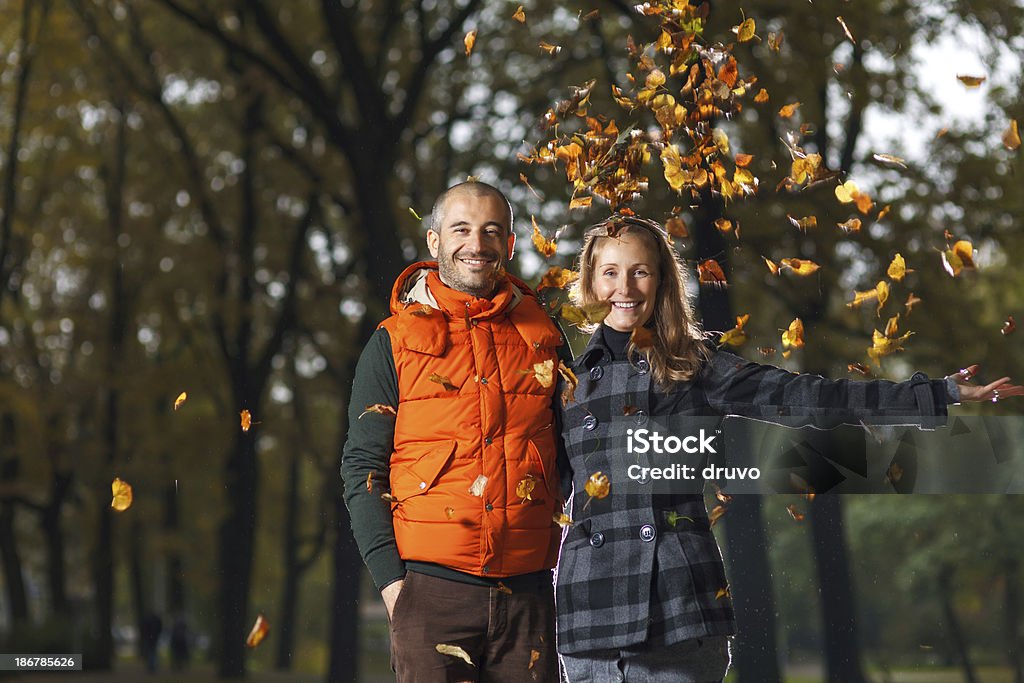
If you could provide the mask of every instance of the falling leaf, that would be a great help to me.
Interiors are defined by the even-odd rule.
[[[571,526],[575,523],[567,514],[563,513],[558,513],[553,516],[553,521],[561,527],[564,528]]]
[[[737,167],[747,168],[754,158],[752,154],[738,153],[735,157],[735,163]]]
[[[887,205],[882,209],[880,210],[875,220],[881,221],[885,216],[887,216],[891,209],[891,205]]]
[[[449,520],[453,519],[455,513],[455,509],[449,506],[450,507],[446,507],[444,511],[447,518]]]
[[[554,381],[554,362],[551,358],[547,360],[533,364],[531,370],[519,371],[525,374],[533,374],[542,387],[547,388],[551,387]]]
[[[870,211],[874,204],[869,195],[861,191],[853,181],[848,181],[841,185],[838,185],[835,189],[835,194],[841,203],[855,203],[859,211],[865,215]]]
[[[809,230],[817,227],[817,220],[816,216],[809,216],[800,218],[796,218],[790,214],[787,214],[787,218],[793,226],[805,232]]]
[[[850,40],[850,42],[856,45],[856,41],[853,36],[850,30],[842,16],[835,17],[842,28],[846,37]]]
[[[747,42],[755,37],[756,25],[753,18],[746,18],[740,25],[733,27],[733,29],[737,36],[737,40],[740,42]]]
[[[803,513],[799,510],[795,504],[790,504],[786,508],[792,518],[796,521],[803,521],[805,517]]]
[[[729,220],[724,218],[717,218],[714,223],[715,227],[722,233],[727,233],[731,231],[733,227],[733,223]]]
[[[675,237],[684,238],[689,237],[688,229],[684,220],[676,215],[667,220],[664,227],[669,234]]]
[[[476,41],[477,35],[477,31],[478,30],[474,29],[467,32],[464,38],[465,54],[467,57],[471,55],[473,49]]]
[[[973,259],[973,247],[970,241],[966,240],[959,240],[953,246],[942,253],[942,257],[943,265],[948,274],[954,277],[958,276],[963,269],[971,269],[976,268]]]
[[[714,526],[727,511],[727,508],[723,505],[718,505],[710,512],[709,517],[710,526]]]
[[[562,361],[559,361],[558,370],[559,374],[563,379],[565,383],[561,398],[563,406],[567,406],[571,402],[575,401],[574,393],[578,383],[578,379],[571,369],[566,366]]]
[[[887,154],[873,154],[873,159],[886,166],[906,169],[907,167],[905,160],[899,157]]]
[[[476,477],[468,490],[471,495],[478,497],[482,497],[488,480],[488,478],[481,474]]]
[[[395,503],[397,504],[399,502],[397,498],[395,498],[392,494],[388,493],[382,493],[380,497],[383,500],[387,502]]]
[[[800,348],[805,345],[803,324],[800,318],[795,318],[790,324],[788,328],[782,335],[782,341],[784,353],[793,349]]]
[[[749,313],[741,316],[736,316],[736,327],[724,332],[719,340],[719,343],[735,347],[741,346],[748,340],[744,331],[744,327],[749,318]]]
[[[112,494],[111,508],[119,512],[124,512],[132,505],[133,499],[132,486],[128,483],[116,477],[111,484]]]
[[[693,517],[684,516],[673,510],[668,513],[666,520],[671,527],[675,529],[680,519],[681,520],[686,520],[692,523],[694,522]]]
[[[389,405],[381,404],[374,404],[367,406],[357,419],[361,419],[365,414],[372,413],[384,415],[397,416],[397,412],[395,408]]]
[[[410,213],[417,221],[422,222],[423,219],[420,216],[415,210],[414,208],[410,207],[407,208]]]
[[[962,75],[958,74],[956,78],[967,87],[971,89],[979,87],[982,83],[986,81],[986,76],[978,76]]]
[[[769,49],[775,52],[779,52],[784,40],[784,35],[783,31],[779,31],[777,34],[773,32],[769,32],[767,39],[767,42]]]
[[[173,408],[176,412],[180,406],[187,400],[187,393],[183,391],[179,394],[174,403]]]
[[[636,406],[628,405],[624,405],[622,412],[623,416],[629,416],[634,415],[640,412],[640,408]]]
[[[538,292],[547,288],[562,289],[579,278],[579,273],[573,271],[568,269],[556,266],[551,266],[542,278],[537,287]]]
[[[531,216],[532,225],[533,227],[532,242],[537,251],[546,258],[554,255],[557,249],[557,245],[555,240],[549,240],[544,237],[534,217]]]
[[[727,504],[731,502],[732,498],[733,497],[723,492],[719,486],[712,481],[712,485],[715,491],[715,496],[718,501],[724,504]]]
[[[773,355],[777,352],[776,348],[772,346],[760,346],[757,350],[761,355],[765,357],[769,357]]]
[[[907,273],[913,272],[912,268],[907,270],[905,261],[901,254],[897,253],[894,257],[887,270],[887,274],[890,279],[898,282],[902,281]]]
[[[700,284],[721,285],[727,285],[726,278],[718,262],[713,259],[708,259],[697,263]]]
[[[253,626],[246,640],[246,646],[250,648],[255,648],[262,642],[269,632],[269,622],[262,613],[259,613]]]
[[[778,265],[774,262],[766,257],[762,257],[766,264],[769,269],[773,275],[777,275],[780,273],[780,269]]]
[[[848,372],[855,373],[859,374],[866,377],[870,377],[872,374],[870,369],[866,366],[858,362],[853,362],[848,364]]]
[[[768,101],[770,96],[767,90],[763,88],[761,88],[755,97],[753,102],[760,104]]]
[[[520,5],[515,12],[512,17],[515,20],[521,23],[525,23],[526,19],[526,15],[523,6]]]
[[[908,296],[908,297],[904,305],[906,306],[908,317],[914,305],[921,302],[922,300],[914,295],[912,291]]]
[[[1001,335],[1008,336],[1014,333],[1016,329],[1015,321],[1012,315],[1008,315],[1006,320],[1003,324],[1001,330]]]
[[[778,112],[778,116],[781,118],[790,118],[797,110],[801,106],[801,102],[795,102],[786,105],[781,108]]]
[[[243,409],[240,413],[240,425],[243,432],[248,432],[253,424],[252,416],[249,410]]]
[[[536,487],[536,478],[531,474],[527,474],[524,478],[519,481],[516,488],[516,495],[525,503],[526,500],[532,500],[532,493]]]
[[[420,304],[416,305],[410,305],[411,311],[408,307],[406,310],[409,310],[411,315],[423,317],[427,317],[433,314],[434,308],[428,304]]]
[[[438,644],[434,647],[438,653],[458,658],[463,660],[470,665],[475,667],[476,665],[472,661],[470,657],[463,648],[455,645],[445,644]]]
[[[810,260],[795,258],[785,258],[780,261],[780,266],[787,268],[797,275],[802,276],[808,276],[819,270],[820,266],[816,263]]]
[[[721,588],[716,592],[716,600],[720,599],[724,597],[727,598],[731,598],[730,586],[726,586]]]
[[[436,373],[432,373],[427,380],[439,384],[447,391],[458,391],[459,387],[453,384],[448,376],[442,376]]]
[[[886,475],[886,480],[894,484],[899,482],[902,478],[904,471],[902,467],[897,463],[893,462],[888,469]]]
[[[633,329],[630,337],[630,341],[636,349],[641,350],[648,349],[654,345],[654,336],[650,329],[644,326],[640,326]]]
[[[561,46],[553,45],[542,40],[539,44],[540,49],[546,51],[549,55],[553,56],[557,54],[562,50]]]
[[[1013,151],[1018,149],[1021,145],[1021,140],[1018,129],[1018,123],[1016,119],[1011,119],[1009,126],[1006,131],[1002,134],[1002,143],[1007,149]]]
[[[540,658],[540,652],[537,650],[531,649],[530,656],[530,661],[528,665],[528,670],[533,668],[535,664]]]
[[[372,471],[368,473],[366,485],[367,491],[368,493],[372,493],[373,489],[373,478],[374,474]]]
[[[903,350],[902,344],[914,333],[909,331],[902,335],[898,335],[898,323],[899,313],[888,320],[884,334],[875,329],[873,332],[872,345],[867,352],[870,357],[877,363],[881,357],[899,351]]]
[[[853,217],[842,223],[837,223],[837,226],[846,232],[859,232],[862,225],[861,219],[854,217]]]
[[[570,202],[569,208],[570,210],[583,208],[587,208],[591,206],[593,198],[590,196],[584,196],[582,197],[577,197],[573,198]]]
[[[606,475],[599,471],[592,474],[585,485],[585,491],[591,498],[602,499],[608,496],[610,492],[610,481]]]
[[[594,303],[585,305],[581,307],[577,307],[570,304],[563,304],[560,313],[561,317],[571,324],[576,325],[598,324],[611,312],[611,304],[607,301],[600,301]]]
[[[847,307],[858,307],[865,302],[876,300],[878,301],[876,315],[880,315],[880,312],[889,295],[890,289],[888,284],[884,281],[879,281],[874,289],[861,292],[855,291],[853,301],[847,303]]]
[[[496,587],[499,592],[504,594],[511,595],[513,592],[509,587],[499,580]]]

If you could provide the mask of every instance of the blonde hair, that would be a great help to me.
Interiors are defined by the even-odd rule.
[[[710,357],[710,350],[705,342],[707,336],[696,321],[685,291],[686,272],[667,232],[654,221],[634,217],[613,216],[588,228],[585,234],[579,262],[580,277],[569,294],[575,304],[581,306],[600,302],[593,289],[596,258],[601,246],[627,232],[639,236],[657,256],[657,287],[654,309],[647,326],[653,326],[653,345],[641,351],[636,349],[631,339],[627,353],[643,353],[650,364],[654,379],[663,390],[670,391],[676,383],[691,381]],[[591,324],[585,331],[592,332],[599,326]]]

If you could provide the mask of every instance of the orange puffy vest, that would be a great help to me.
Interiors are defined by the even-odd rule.
[[[432,562],[475,575],[505,577],[554,567],[560,532],[552,517],[561,505],[552,408],[560,335],[527,285],[509,276],[491,299],[482,299],[448,288],[438,279],[436,262],[410,265],[396,283],[390,304],[393,315],[380,324],[389,332],[398,378],[399,401],[390,471],[394,529],[399,553],[404,560]],[[534,368],[537,363],[547,386],[543,386]]]

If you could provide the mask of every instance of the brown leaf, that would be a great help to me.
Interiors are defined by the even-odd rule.
[[[805,518],[804,514],[799,510],[795,504],[790,504],[786,508],[792,518],[796,521],[803,521]]]
[[[673,216],[666,221],[665,228],[670,235],[681,238],[685,238],[689,237],[688,229],[684,220],[677,216]]]
[[[1008,336],[1014,333],[1016,329],[1015,321],[1012,315],[1008,315],[1006,320],[1003,324],[1001,328],[1001,334],[1004,336]]]
[[[848,233],[853,232],[859,232],[861,228],[862,224],[861,220],[856,217],[852,217],[843,223],[837,223],[837,226]]]
[[[986,76],[980,76],[962,75],[958,74],[956,78],[969,89],[977,88],[988,79]]]
[[[453,384],[447,376],[442,376],[437,373],[433,373],[428,377],[429,381],[439,384],[447,391],[458,391],[459,387]]]
[[[1011,119],[1009,126],[1002,135],[1002,142],[1006,149],[1014,151],[1021,147],[1021,140],[1018,128],[1018,123],[1016,119]]]
[[[533,228],[532,242],[538,253],[547,258],[555,254],[557,250],[557,244],[554,239],[550,240],[546,239],[542,233],[534,217],[530,216]]]
[[[720,285],[723,286],[727,284],[726,278],[720,266],[716,260],[712,259],[708,259],[697,263],[700,284]]]
[[[801,105],[800,101],[784,105],[778,112],[778,116],[781,118],[789,118],[793,116],[793,115]]]
[[[709,514],[709,518],[710,526],[713,527],[721,518],[727,512],[727,508],[723,505],[717,505]]]
[[[565,365],[561,360],[558,366],[558,371],[565,383],[561,398],[563,406],[567,406],[571,402],[575,401],[574,392],[578,385],[578,379],[572,370]]]
[[[861,363],[857,362],[852,362],[848,364],[848,372],[852,373],[856,373],[866,377],[872,376],[871,369]]]
[[[654,336],[650,329],[642,326],[640,326],[633,329],[631,333],[630,340],[636,349],[643,350],[652,347],[654,344]]]
[[[816,216],[811,216],[803,217],[798,219],[787,213],[787,218],[793,226],[805,232],[809,230],[817,227],[817,220]]]
[[[240,425],[243,432],[248,432],[251,428],[253,424],[259,424],[257,423],[253,423],[251,414],[249,410],[243,409],[240,413]]]
[[[395,408],[391,406],[383,404],[374,404],[367,406],[357,419],[361,419],[365,414],[372,413],[384,415],[397,416],[397,412]]]
[[[768,101],[770,96],[767,90],[763,88],[761,88],[754,98],[754,102],[760,104]]]

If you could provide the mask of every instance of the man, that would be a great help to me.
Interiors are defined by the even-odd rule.
[[[394,285],[390,316],[382,323],[362,353],[354,376],[342,473],[354,536],[386,607],[391,629],[393,666],[401,683],[424,681],[557,681],[551,572],[557,557],[559,534],[552,517],[561,506],[552,401],[561,335],[527,285],[504,272],[515,243],[510,204],[494,186],[470,181],[448,189],[434,204],[426,243],[436,262],[419,262],[406,269]]]

